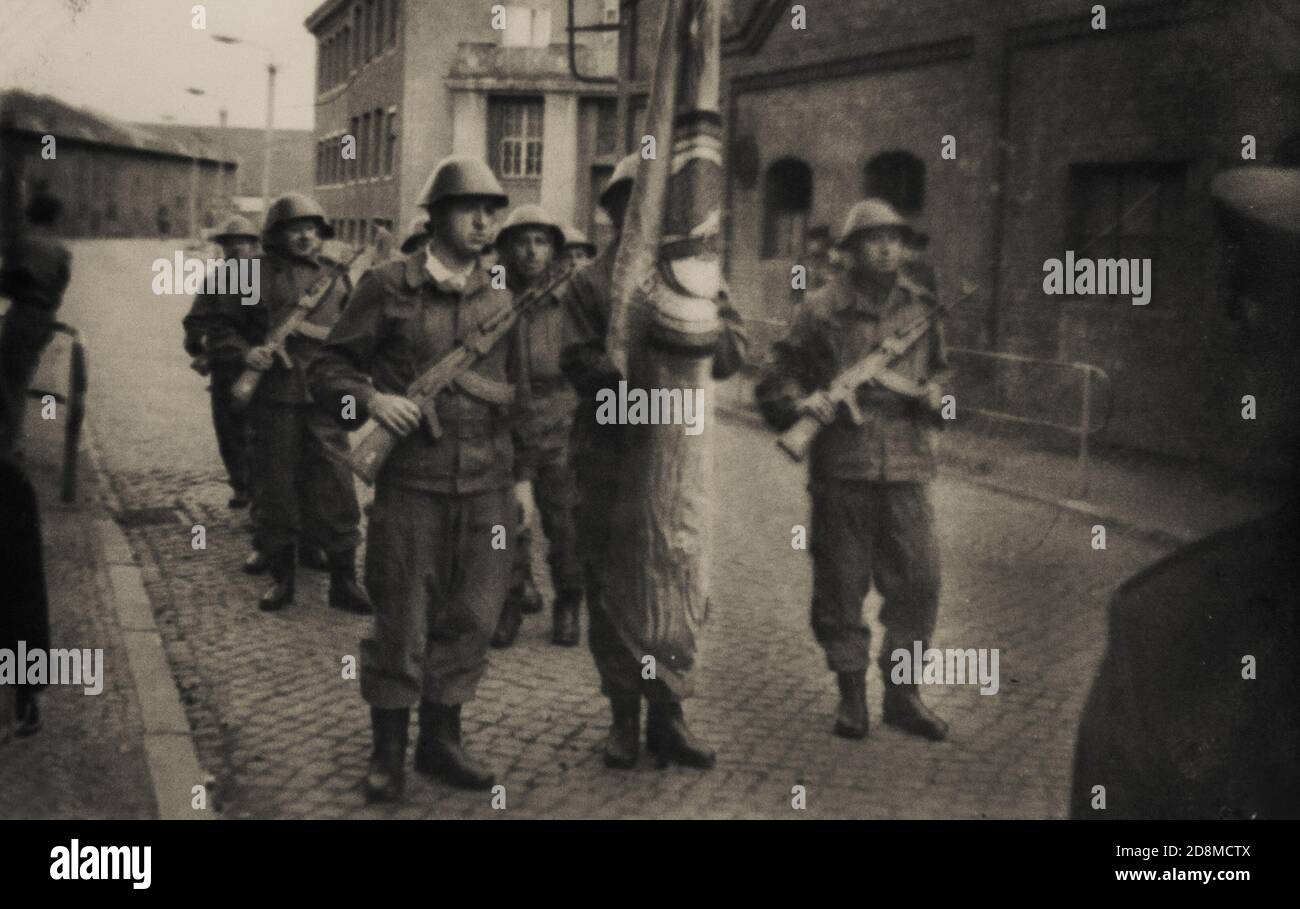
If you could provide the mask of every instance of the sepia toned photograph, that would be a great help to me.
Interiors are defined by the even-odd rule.
[[[254,0],[0,0],[0,820],[60,822],[36,878],[149,882],[148,850],[111,862],[86,820],[1057,821],[1049,836],[1096,821],[1244,821],[1300,818],[1300,500],[1300,1],[1283,0]],[[1196,838],[1100,836],[1094,876],[1207,883],[1251,879],[1247,824]]]

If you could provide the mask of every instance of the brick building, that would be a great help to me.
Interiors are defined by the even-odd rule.
[[[265,160],[265,131],[260,128],[147,123],[142,125],[152,133],[185,143],[198,144],[218,151],[224,159],[237,162],[233,192],[235,209],[256,220],[262,216],[262,172]],[[315,192],[314,170],[315,140],[312,130],[275,129],[272,133],[272,160],[270,194],[272,200],[288,192],[297,192],[311,195]]]
[[[953,293],[962,277],[978,283],[980,292],[953,321],[958,345],[1097,364],[1109,373],[1114,404],[1101,441],[1163,454],[1210,459],[1246,472],[1277,473],[1300,447],[1294,415],[1300,402],[1291,349],[1241,333],[1228,291],[1226,253],[1207,186],[1216,171],[1242,162],[1243,136],[1254,136],[1259,163],[1282,160],[1300,132],[1300,9],[1279,0],[1125,0],[1105,4],[1105,29],[1093,28],[1095,3],[1068,0],[812,0],[803,4],[806,28],[798,28],[792,4],[762,0],[724,2],[724,112],[728,133],[727,262],[736,299],[763,342],[788,318],[791,270],[809,226],[825,224],[837,231],[850,204],[868,193],[885,195],[929,230],[941,292]],[[1154,274],[1150,305],[1134,307],[1128,297],[1068,299],[1043,294],[1043,263],[1071,249],[1081,256],[1152,258]],[[1077,389],[1065,371],[1012,369],[985,376],[974,363],[963,364],[967,401],[997,394],[1005,407],[1038,417],[1077,418]],[[624,2],[620,74],[626,87],[625,148],[639,136],[657,37],[660,0]],[[1269,400],[1271,412],[1250,424],[1239,418],[1244,393]],[[955,139],[956,158],[942,157],[944,135]]]
[[[198,231],[212,227],[231,208],[237,165],[218,149],[194,142],[185,143],[103,115],[73,107],[53,98],[14,90],[0,95],[0,106],[13,111],[22,149],[27,195],[42,185],[64,203],[58,231],[68,237],[190,236],[191,199]],[[43,157],[44,136],[54,136],[54,157]]]
[[[488,160],[510,193],[512,203],[541,202],[558,218],[604,233],[593,217],[594,192],[615,164],[618,152],[613,83],[582,82],[571,75],[566,34],[568,9],[564,0],[509,0],[500,4],[465,3],[460,0],[328,0],[312,13],[305,25],[318,39],[318,102],[316,128],[316,195],[335,222],[341,238],[355,242],[369,239],[378,225],[400,234],[416,213],[419,192],[437,160],[454,153],[476,155]],[[575,60],[583,75],[613,77],[617,44],[614,34],[582,36]],[[617,10],[612,0],[577,0],[575,12],[583,22],[616,21]],[[356,137],[356,160],[342,157],[342,138]]]

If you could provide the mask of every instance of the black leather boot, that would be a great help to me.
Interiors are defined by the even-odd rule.
[[[394,802],[400,800],[404,786],[404,772],[405,756],[409,735],[409,709],[388,709],[371,707],[373,749],[365,781],[365,794],[367,803]]]
[[[291,545],[268,553],[269,570],[274,584],[260,597],[259,608],[263,611],[277,611],[293,603],[295,584],[295,547]]]
[[[476,790],[490,789],[495,784],[495,775],[487,766],[470,755],[463,747],[461,741],[461,705],[442,705],[424,700],[419,707],[419,720],[420,730],[417,742],[414,766],[417,772],[440,780],[458,788]]]
[[[265,551],[255,547],[243,564],[243,571],[248,574],[253,575],[261,575],[265,573],[269,570],[269,559]]]
[[[885,723],[933,741],[940,741],[946,738],[949,726],[928,708],[922,701],[915,685],[887,683],[883,705],[883,718]]]
[[[553,628],[552,643],[561,646],[577,646],[581,639],[580,607],[582,600],[582,591],[578,591],[567,591],[558,595],[553,607]]]
[[[313,546],[300,545],[298,553],[298,565],[313,570],[321,571],[330,570],[330,561],[326,553],[320,548]]]
[[[657,758],[658,767],[662,769],[671,763],[694,768],[708,769],[714,765],[716,758],[714,750],[696,738],[687,726],[681,705],[675,702],[659,703],[650,702],[648,710],[646,738],[647,750]]]
[[[328,558],[330,575],[328,601],[330,608],[354,614],[368,615],[373,613],[373,607],[366,591],[357,581],[355,565],[355,550],[348,549],[330,553]]]
[[[862,739],[867,736],[869,728],[869,717],[866,699],[866,682],[865,671],[839,672],[837,678],[840,695],[840,700],[833,734],[850,739]]]
[[[640,741],[640,729],[641,697],[637,695],[632,697],[611,698],[612,723],[604,743],[603,753],[605,766],[617,769],[632,769],[638,760]]]
[[[490,645],[494,648],[500,649],[510,647],[516,640],[522,624],[521,604],[512,596],[508,596],[502,610],[495,630],[490,640]]]

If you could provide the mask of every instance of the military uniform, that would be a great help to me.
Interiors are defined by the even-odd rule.
[[[865,420],[856,426],[842,407],[813,440],[808,463],[812,509],[809,546],[813,562],[812,628],[830,669],[838,675],[842,699],[835,733],[855,739],[866,735],[865,673],[870,661],[870,631],[862,619],[863,601],[874,582],[884,599],[880,619],[886,630],[878,660],[885,679],[890,680],[890,653],[919,641],[926,647],[936,624],[940,586],[940,564],[927,483],[937,474],[933,431],[943,423],[923,403],[875,386],[862,386],[855,397]],[[886,293],[858,284],[853,271],[837,272],[828,285],[810,296],[784,339],[777,343],[756,391],[763,417],[778,430],[788,429],[800,417],[799,403],[932,309],[934,296],[900,269]],[[948,365],[941,324],[936,324],[892,365],[893,371],[919,384],[940,380]],[[942,739],[947,727],[921,704],[914,686],[886,685],[885,719],[928,737]],[[851,210],[842,245],[868,230],[903,230],[907,225],[884,201],[867,199]]]
[[[520,397],[520,419],[514,429],[516,482],[530,482],[545,537],[549,543],[548,558],[555,594],[552,642],[564,646],[578,645],[581,635],[579,614],[583,593],[583,572],[577,552],[574,515],[577,493],[568,444],[577,397],[560,368],[560,355],[565,324],[565,312],[554,294],[550,294],[534,304],[516,327],[522,374],[527,378]],[[495,245],[504,262],[508,262],[508,283],[517,300],[531,290],[517,270],[509,244],[525,229],[543,230],[550,236],[552,255],[546,270],[536,279],[542,284],[552,281],[565,238],[561,227],[539,206],[525,204],[514,211],[499,231]],[[523,612],[534,611],[541,605],[531,573],[531,531],[523,520],[521,507],[520,533],[513,550],[511,588],[492,644],[509,647],[517,633]]]
[[[245,498],[249,489],[248,450],[248,427],[246,414],[232,405],[231,389],[242,373],[242,361],[237,362],[230,360],[213,361],[207,350],[207,327],[213,311],[220,303],[219,299],[207,293],[199,293],[195,298],[189,311],[183,320],[185,352],[201,363],[206,362],[205,370],[208,376],[212,419],[220,456],[227,473],[229,484],[237,499]]]
[[[612,275],[618,243],[612,243],[590,265],[576,273],[558,292],[568,315],[567,333],[561,363],[578,393],[578,405],[573,425],[572,448],[578,487],[577,529],[586,582],[589,622],[589,646],[601,679],[601,691],[612,699],[644,696],[650,703],[681,700],[691,693],[690,677],[661,664],[654,680],[642,680],[640,659],[622,641],[607,614],[605,570],[613,531],[611,502],[616,499],[628,442],[626,427],[616,424],[601,425],[596,421],[597,393],[604,388],[616,389],[620,378],[605,350],[612,303]],[[712,374],[718,381],[732,375],[744,364],[745,340],[736,311],[724,302],[720,309],[724,329],[715,351]]]
[[[857,400],[866,420],[858,427],[843,413],[812,442],[809,471],[812,511],[810,548],[814,563],[812,627],[832,672],[864,671],[869,664],[870,632],[862,620],[862,604],[873,579],[885,600],[881,618],[890,636],[882,650],[882,668],[887,666],[891,649],[930,639],[938,612],[939,562],[933,531],[933,517],[926,485],[937,472],[932,433],[937,423],[918,404],[880,388],[860,388]],[[882,306],[874,306],[855,291],[848,275],[843,275],[809,298],[786,338],[775,346],[773,359],[758,387],[761,408],[769,423],[785,430],[797,420],[797,402],[863,358],[904,325],[925,314],[934,303],[927,291],[901,276]],[[894,371],[921,382],[947,368],[941,331],[938,327],[893,365]]]
[[[386,708],[408,708],[424,698],[444,705],[469,701],[487,665],[487,647],[508,587],[508,558],[492,546],[495,527],[513,530],[512,477],[513,343],[502,343],[472,368],[496,393],[496,400],[483,400],[456,387],[445,392],[434,402],[444,434],[435,442],[424,428],[401,440],[378,475],[367,540],[366,584],[377,606],[374,634],[362,646],[361,692],[367,703]],[[328,410],[345,394],[356,396],[359,419],[367,415],[367,404],[377,391],[398,395],[494,313],[511,305],[509,292],[490,288],[490,275],[480,267],[471,272],[463,289],[435,280],[426,267],[427,249],[368,272],[360,281],[347,311],[332,330],[324,352],[312,369],[312,390]]]
[[[344,274],[285,346],[291,366],[277,359],[262,377],[249,410],[252,491],[257,539],[269,551],[291,551],[296,544],[320,546],[331,557],[353,552],[359,542],[359,509],[351,474],[340,458],[348,449],[346,430],[326,419],[314,408],[305,375],[330,328],[343,310],[351,285]],[[307,258],[269,249],[260,259],[261,299],[256,305],[243,305],[239,295],[224,296],[211,320],[208,335],[209,352],[215,365],[243,372],[244,358],[252,347],[265,343],[269,331],[283,320],[324,270],[343,267],[322,256]]]

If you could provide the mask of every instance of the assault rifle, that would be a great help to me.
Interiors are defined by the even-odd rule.
[[[563,270],[545,284],[524,294],[511,307],[502,309],[479,325],[475,331],[418,378],[406,389],[405,396],[420,407],[430,436],[436,441],[443,434],[437,415],[435,401],[438,394],[449,387],[457,386],[472,396],[489,398],[492,393],[471,369],[517,324],[520,318],[568,279],[570,271]],[[373,485],[384,462],[402,439],[392,431],[371,417],[361,428],[349,459],[350,468],[369,485]]]
[[[355,263],[370,251],[364,247],[345,263],[322,273],[307,289],[293,308],[268,335],[264,345],[271,347],[273,353],[288,369],[293,367],[286,348],[288,338],[303,327],[308,317],[330,294],[339,278],[349,273]],[[230,390],[234,409],[241,410],[248,407],[265,371],[246,368]]]
[[[884,340],[877,348],[841,373],[832,381],[826,394],[835,406],[845,405],[855,425],[861,425],[864,419],[857,402],[857,391],[863,385],[873,383],[910,398],[922,399],[927,393],[924,386],[888,368],[892,363],[916,344],[944,314],[975,294],[977,287],[967,282],[962,296],[950,302],[937,305],[922,316],[903,326],[891,337]],[[822,422],[810,414],[805,414],[778,439],[778,446],[797,462],[805,458],[815,436],[823,427]]]

